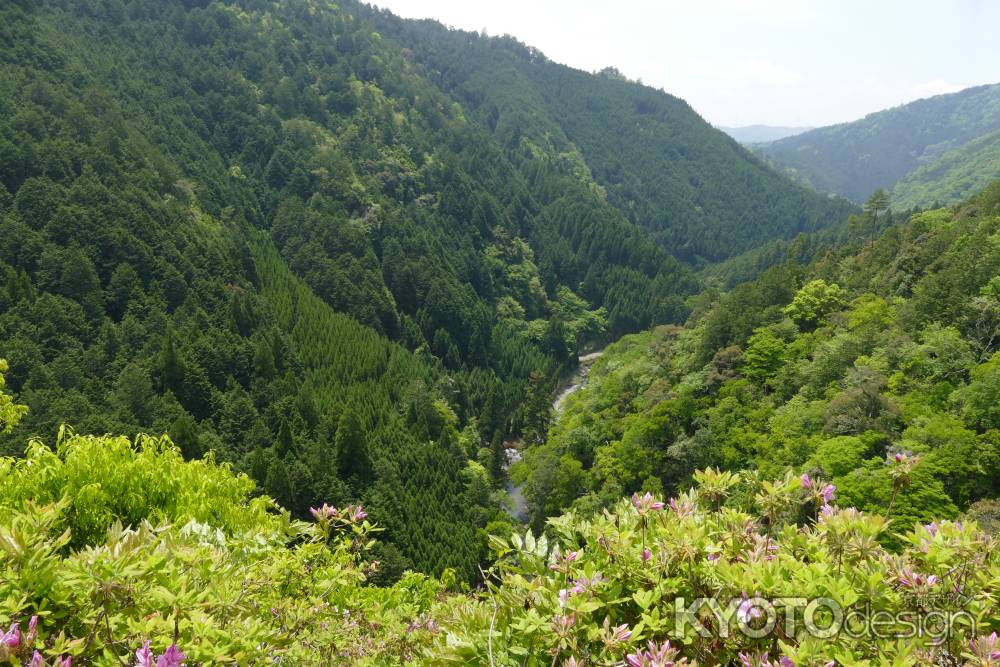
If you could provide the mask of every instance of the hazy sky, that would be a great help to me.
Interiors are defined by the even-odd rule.
[[[719,125],[823,125],[857,119],[872,111],[977,84],[1000,82],[1000,0],[608,0],[373,0],[404,17],[435,18],[454,27],[500,35],[508,33],[546,53],[553,60],[592,72],[612,64],[628,76],[682,97],[709,121]]]

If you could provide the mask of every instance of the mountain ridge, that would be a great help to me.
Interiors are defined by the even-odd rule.
[[[1000,84],[985,84],[954,93],[934,96],[872,113],[859,120],[817,129],[757,147],[758,152],[785,173],[821,191],[837,193],[856,202],[864,202],[877,188],[891,190],[895,184],[921,166],[929,163],[975,139],[1000,129]]]
[[[745,126],[716,126],[721,130],[743,144],[755,144],[768,143],[800,134],[816,129],[816,126],[778,126],[763,124],[754,124]]]

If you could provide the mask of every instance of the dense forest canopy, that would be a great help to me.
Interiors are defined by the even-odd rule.
[[[567,168],[597,184],[608,202],[681,259],[693,263],[725,259],[774,238],[785,238],[838,223],[853,210],[844,200],[826,198],[789,183],[723,133],[710,126],[681,99],[625,78],[612,67],[593,75],[548,60],[542,53],[509,37],[493,38],[447,29],[433,21],[402,21],[382,12],[376,15],[387,31],[413,50],[415,60],[428,69],[428,76],[456,98],[505,145],[556,154]]]
[[[970,88],[957,93],[936,96],[875,113],[857,121],[818,129],[760,146],[757,150],[786,173],[822,192],[835,193],[861,203],[877,189],[893,190],[899,183],[898,207],[945,205],[963,201],[999,178],[995,143],[983,144],[984,138],[1000,130],[1000,84]]]
[[[917,213],[887,229],[878,239],[863,238],[826,249],[813,263],[784,262],[724,294],[704,292],[687,327],[666,326],[625,338],[608,348],[591,372],[589,386],[571,397],[544,444],[528,450],[514,477],[524,482],[534,528],[570,507],[589,513],[635,491],[683,491],[699,469],[754,470],[771,479],[789,468],[831,479],[843,503],[878,513],[890,505],[900,527],[977,510],[992,514],[1000,487],[1000,425],[994,405],[1000,385],[1000,277],[1000,183],[960,207]],[[899,453],[914,462],[907,488],[896,490],[884,461]],[[875,208],[870,208],[855,224],[874,224]]]
[[[206,2],[97,0],[85,3],[56,0],[3,6],[0,92],[0,353],[10,360],[9,385],[32,409],[10,442],[53,434],[62,422],[88,433],[168,433],[189,457],[210,451],[251,474],[269,494],[300,515],[314,502],[363,498],[388,530],[384,561],[435,573],[450,565],[471,580],[485,555],[485,525],[506,520],[497,491],[504,484],[505,441],[547,427],[539,405],[584,346],[664,322],[682,322],[700,282],[688,265],[834,223],[850,208],[795,187],[699,119],[684,102],[634,83],[562,68],[512,41],[453,32],[433,24],[403,22],[362,5],[252,0]],[[662,174],[671,187],[639,178],[639,172]],[[510,90],[489,82],[514,71]],[[441,72],[442,59],[474,68]],[[650,148],[650,133],[665,142]]]
[[[29,667],[210,664],[661,665],[997,664],[1000,409],[1000,184],[946,209],[917,210],[934,191],[966,198],[989,178],[995,135],[966,141],[996,118],[993,86],[881,116],[886,169],[909,168],[908,190],[844,189],[861,207],[796,184],[701,119],[684,101],[607,70],[591,74],[560,65],[518,41],[402,19],[354,0],[22,0],[0,4],[0,663]],[[727,600],[747,619],[749,596],[795,594],[904,615],[913,603],[966,605],[971,620],[943,643],[855,638],[696,636],[672,625],[675,597]],[[553,415],[552,396],[582,355],[615,340],[595,364],[586,386]],[[898,114],[906,116],[930,153],[896,139]],[[529,527],[517,522],[508,488],[527,505]],[[938,160],[912,172],[914,155]],[[866,177],[846,156],[838,168]]]

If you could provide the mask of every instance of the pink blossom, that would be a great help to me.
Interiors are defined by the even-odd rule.
[[[568,572],[572,563],[578,560],[581,554],[581,551],[572,551],[562,554],[557,549],[554,554],[555,562],[549,565],[549,569],[555,571],[563,571]]]
[[[736,615],[739,621],[744,624],[748,624],[751,620],[758,619],[762,616],[761,610],[754,605],[752,600],[748,599],[744,599],[738,607]]]
[[[600,572],[596,572],[593,577],[589,578],[582,576],[576,579],[573,586],[570,590],[570,594],[580,594],[588,591],[596,585],[605,581],[605,579]]]
[[[24,644],[28,647],[34,647],[37,637],[39,617],[36,615],[32,615],[29,621],[28,630],[24,637]]]
[[[810,489],[812,486],[812,480],[807,473],[803,473],[800,478],[801,482],[801,486],[806,489]]]
[[[614,628],[612,636],[615,641],[621,643],[627,642],[631,638],[632,632],[625,623]]]
[[[821,491],[821,495],[825,503],[828,504],[834,499],[836,490],[836,486],[832,484],[826,484]]]
[[[310,507],[310,512],[317,521],[327,521],[337,516],[338,512],[336,508],[325,503],[319,508]]]
[[[136,660],[135,667],[154,667],[154,656],[151,650],[151,641],[147,640],[139,650],[135,652]]]
[[[359,522],[368,517],[367,512],[359,505],[348,505],[343,511],[344,518],[349,522],[354,523]]]
[[[638,510],[640,514],[644,514],[651,510],[662,510],[664,507],[664,503],[660,501],[655,500],[651,493],[647,492],[641,497],[636,493],[633,494],[631,500],[634,507]]]
[[[553,630],[560,636],[565,636],[569,633],[571,629],[576,623],[576,613],[571,613],[569,614],[559,614],[553,617]]]
[[[908,568],[904,568],[897,577],[901,586],[912,589],[927,588],[934,586],[937,582],[939,578],[935,575],[925,576]]]
[[[686,664],[686,661],[677,662],[675,659],[679,650],[671,646],[669,640],[665,641],[662,645],[657,646],[654,641],[650,640],[646,650],[637,650],[636,653],[626,655],[626,665],[629,667],[675,667],[675,665]]]
[[[601,637],[606,646],[613,646],[627,642],[633,634],[626,624],[619,625],[614,627],[611,626],[610,618],[606,616],[603,622],[601,633]]]
[[[43,656],[39,651],[35,650],[33,654],[30,662],[28,667],[43,667],[44,663]]]
[[[181,667],[186,657],[185,655],[174,642],[158,659],[155,667]]]
[[[19,624],[15,622],[11,624],[9,630],[1,635],[0,636],[0,644],[7,648],[12,649],[16,648],[20,645],[21,637]]]
[[[982,636],[969,642],[970,649],[973,654],[983,659],[985,665],[988,661],[995,662],[1000,662],[1000,651],[997,647],[998,641],[998,634],[995,632],[988,636]]]
[[[648,547],[644,547],[642,551],[641,557],[643,562],[647,562],[651,559],[652,555],[651,551]]]

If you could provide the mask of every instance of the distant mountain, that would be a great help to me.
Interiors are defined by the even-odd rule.
[[[900,209],[916,207],[930,207],[936,204],[950,204],[964,200],[1000,178],[1000,130],[969,142],[956,150],[947,152],[934,162],[920,167],[895,185],[892,192],[893,206]]]
[[[717,128],[744,144],[758,144],[771,142],[804,133],[815,128],[807,126],[797,127],[775,126],[757,124],[753,125],[737,127],[728,127],[720,126]]]
[[[823,192],[836,193],[858,202],[862,201],[878,188],[892,189],[895,184],[923,166],[933,164],[947,153],[961,148],[970,142],[1000,129],[1000,83],[966,89],[957,93],[924,99],[869,115],[858,121],[817,129],[759,147],[759,153],[789,174]]]

